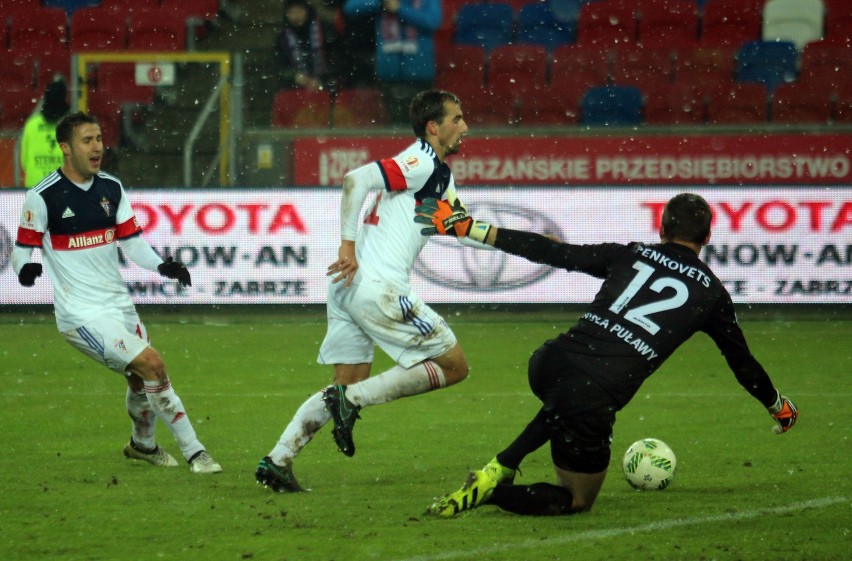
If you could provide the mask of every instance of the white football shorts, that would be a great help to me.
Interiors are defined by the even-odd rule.
[[[343,282],[337,284],[329,283],[327,306],[327,332],[319,352],[318,363],[323,364],[349,364],[372,363],[375,344],[401,366],[407,368],[425,360],[443,355],[457,344],[456,337],[443,318],[433,310],[409,289],[403,290],[380,281],[363,279],[347,288],[343,288]]]
[[[149,339],[146,328],[136,314],[123,314],[116,312],[120,315],[103,315],[78,328],[62,332],[63,337],[74,348],[110,369],[120,374],[126,375],[126,366],[149,346]]]

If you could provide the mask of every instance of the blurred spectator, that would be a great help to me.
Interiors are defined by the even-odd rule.
[[[46,176],[63,165],[63,154],[56,139],[56,126],[60,119],[69,112],[69,104],[67,100],[67,88],[65,82],[60,79],[49,83],[45,90],[40,110],[36,112],[27,119],[24,125],[21,140],[21,164],[24,175],[24,185],[28,188],[35,186]]]
[[[441,24],[441,11],[440,0],[346,0],[343,10],[346,17],[362,17],[372,14],[377,15],[374,27],[376,40],[375,72],[391,121],[396,124],[409,124],[408,110],[411,100],[417,92],[431,88],[435,78],[435,58],[433,34]]]
[[[284,12],[281,32],[277,34],[275,46],[275,57],[279,71],[280,87],[287,88],[303,88],[313,90],[334,87],[336,83],[336,71],[335,48],[338,38],[336,29],[322,21],[307,0],[286,0],[284,4]]]

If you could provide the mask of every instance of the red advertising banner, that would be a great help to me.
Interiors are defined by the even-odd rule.
[[[464,185],[527,185],[613,186],[760,185],[839,185],[852,183],[852,134],[784,134],[673,136],[563,137],[534,138],[514,137],[489,138],[471,137],[465,139],[460,153],[449,160],[457,183]],[[297,186],[339,185],[346,172],[368,162],[393,155],[408,145],[412,137],[381,137],[375,138],[325,137],[321,138],[301,138],[294,141],[294,181]]]

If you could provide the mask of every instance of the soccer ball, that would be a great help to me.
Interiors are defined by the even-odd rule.
[[[676,466],[676,456],[670,447],[662,441],[654,438],[646,438],[633,443],[627,450],[623,458],[622,467],[627,481],[635,490],[662,490],[668,487],[674,478]]]

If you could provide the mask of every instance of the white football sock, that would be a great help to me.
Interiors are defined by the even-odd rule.
[[[128,385],[126,395],[126,407],[129,415],[132,420],[132,441],[145,450],[151,450],[155,448],[156,444],[155,437],[156,417],[152,411],[145,391],[139,392],[134,392]]]
[[[158,381],[146,381],[144,383],[147,397],[153,411],[171,430],[179,446],[184,457],[188,460],[197,453],[205,449],[198,439],[181,401],[172,388],[169,380],[161,385]]]
[[[321,391],[309,397],[299,408],[292,419],[283,432],[278,442],[269,455],[274,463],[280,465],[289,465],[299,453],[311,440],[320,429],[331,420],[331,414],[326,410]]]
[[[446,381],[441,367],[431,361],[425,361],[406,369],[398,365],[378,375],[348,386],[345,393],[347,399],[359,407],[364,407],[388,402],[399,398],[417,395],[446,386]]]

